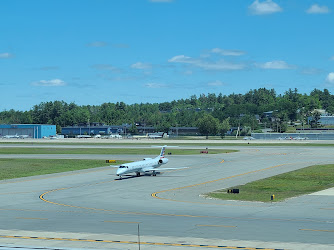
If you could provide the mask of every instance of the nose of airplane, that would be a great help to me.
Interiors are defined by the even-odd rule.
[[[124,173],[125,171],[125,169],[118,169],[116,173],[118,175],[120,175]]]

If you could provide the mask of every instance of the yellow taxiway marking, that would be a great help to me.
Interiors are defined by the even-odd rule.
[[[104,209],[95,208],[78,206],[72,205],[53,202],[48,200],[44,198],[44,196],[52,192],[71,189],[76,187],[70,187],[66,188],[61,188],[45,192],[38,197],[45,202],[56,205],[64,206],[67,207],[83,209],[95,211],[101,211],[118,213],[123,214],[130,214],[145,215],[168,216],[190,217],[197,218],[207,218],[211,216],[199,216],[195,215],[177,214],[165,214],[155,213],[139,212],[123,211]],[[156,192],[151,194],[152,197],[159,199],[172,201],[183,202],[188,202],[186,201],[181,201],[163,198],[157,196],[157,194],[170,191],[178,190],[186,188],[195,187],[201,185],[215,182],[228,179],[246,175],[249,174],[258,172],[272,169],[280,166],[287,165],[289,164],[282,164],[262,169],[248,172],[232,176],[222,178],[205,182],[177,188],[166,190]],[[106,182],[102,182],[93,184],[83,185],[84,186],[89,186],[104,183],[111,182],[113,181],[104,181]]]
[[[225,227],[232,228],[236,228],[237,226],[222,225],[197,225],[195,226],[206,227]]]
[[[105,221],[103,222],[114,223],[125,223],[128,224],[126,223],[131,224],[140,224],[140,222],[136,222],[126,221]]]
[[[68,207],[83,209],[95,211],[101,211],[118,213],[123,214],[128,214],[147,215],[166,216],[175,216],[184,217],[203,218],[207,218],[211,216],[202,216],[192,215],[180,214],[182,215],[174,214],[164,214],[158,213],[138,212],[124,211],[105,209],[95,208],[78,206],[65,204],[53,202],[45,199],[44,196],[49,193],[62,190],[70,189],[71,187],[69,188],[62,188],[48,191],[40,195],[39,198],[45,202],[52,204],[57,205]]]
[[[16,219],[20,219],[33,220],[49,220],[46,218],[30,218],[20,217],[16,217]]]
[[[309,231],[324,232],[334,232],[334,230],[323,230],[309,229],[299,229],[302,231]]]
[[[224,163],[225,160],[223,160],[219,163]]]
[[[133,241],[128,241],[106,240],[101,240],[85,239],[63,238],[58,238],[40,237],[18,236],[14,236],[0,235],[0,238],[15,239],[28,239],[47,240],[68,241],[90,242],[107,243],[128,244],[139,244],[139,242]],[[236,249],[255,250],[260,248],[246,247],[229,246],[217,245],[210,245],[198,244],[176,243],[170,243],[148,242],[140,242],[141,245],[151,245],[168,246],[189,247],[197,247],[210,248],[231,249]],[[261,248],[261,250],[274,250],[276,249],[268,248]]]
[[[162,198],[158,196],[157,195],[161,193],[173,191],[188,188],[195,187],[206,184],[213,183],[219,181],[230,179],[246,175],[250,174],[264,171],[279,167],[285,165],[289,165],[287,164],[280,164],[274,166],[262,169],[252,171],[235,175],[218,179],[195,184],[182,187],[175,188],[166,190],[159,191],[151,194],[152,197],[159,199],[165,200],[183,202],[187,202],[185,201],[181,201],[170,199]]]

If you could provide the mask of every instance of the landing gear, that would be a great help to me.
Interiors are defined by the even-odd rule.
[[[122,180],[122,176],[120,174],[119,179],[120,180]]]
[[[140,176],[140,172],[136,172],[136,176],[139,177]]]
[[[156,172],[154,170],[152,173],[153,176],[156,176]]]

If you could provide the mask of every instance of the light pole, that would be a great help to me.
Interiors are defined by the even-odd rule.
[[[140,236],[139,223],[138,224],[138,244],[139,250],[140,250]]]

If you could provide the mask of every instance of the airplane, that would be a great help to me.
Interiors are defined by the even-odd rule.
[[[18,139],[20,137],[16,134],[14,135],[6,135],[2,137],[8,139],[14,138]]]
[[[144,158],[143,160],[130,163],[126,163],[119,166],[115,166],[109,165],[112,167],[116,167],[118,168],[116,174],[120,179],[121,180],[123,175],[130,173],[136,173],[137,178],[142,173],[147,173],[152,172],[152,176],[156,176],[156,171],[161,171],[175,169],[179,169],[177,168],[158,168],[162,165],[168,163],[168,159],[166,158],[165,157],[165,149],[168,145],[164,145],[161,150],[160,155],[154,158]]]
[[[77,135],[76,138],[91,138],[91,136],[89,135]]]
[[[111,138],[122,139],[122,136],[118,134],[110,134],[108,138]]]

